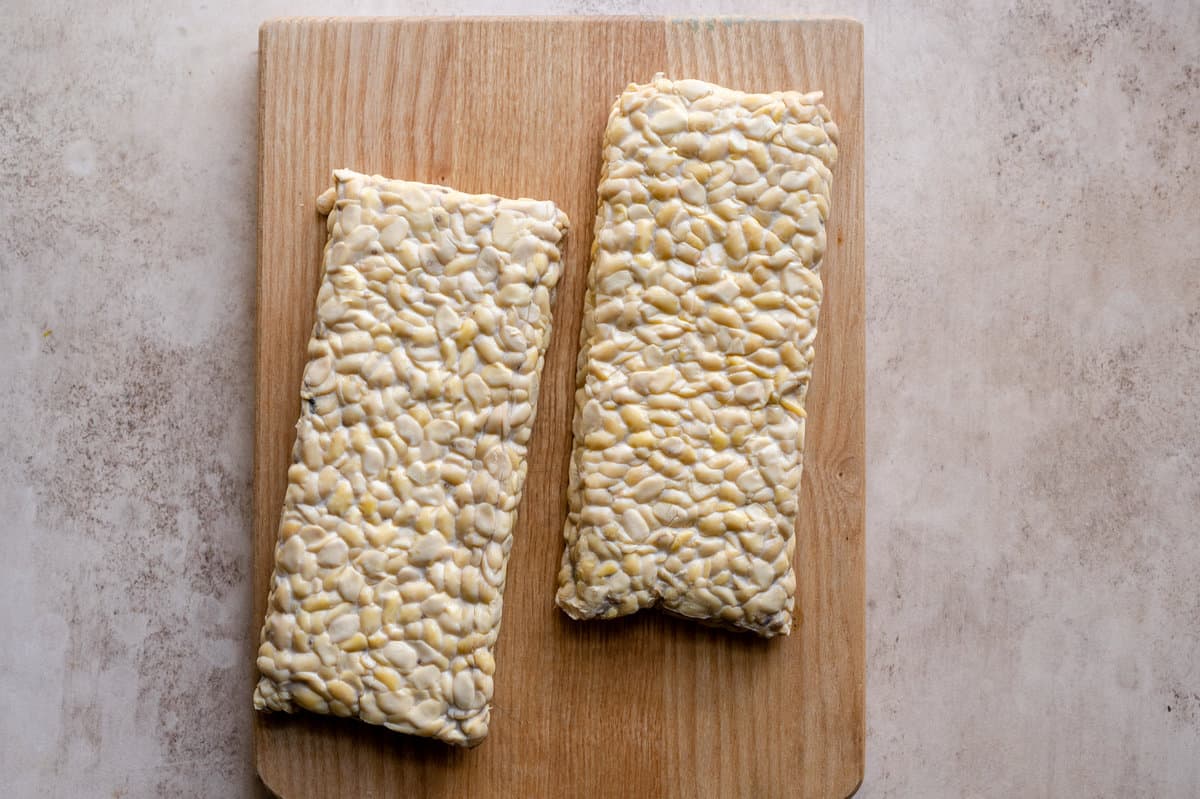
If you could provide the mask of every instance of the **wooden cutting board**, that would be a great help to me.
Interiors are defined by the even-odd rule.
[[[490,737],[469,752],[351,721],[313,716],[254,715],[257,768],[267,786],[282,797],[629,798],[686,797],[846,797],[861,781],[864,757],[864,290],[862,28],[850,20],[669,20],[636,18],[444,19],[290,19],[267,22],[260,31],[261,158],[254,534],[254,641],[263,616],[322,253],[326,229],[314,203],[337,167],[503,195],[553,199],[572,221],[508,577]],[[748,90],[821,89],[842,133],[823,275],[826,287],[811,391],[797,558],[799,623],[790,638],[765,641],[647,612],[613,622],[573,623],[553,603],[563,527],[576,351],[594,215],[602,133],[612,100],[627,83],[646,81],[658,71]]]

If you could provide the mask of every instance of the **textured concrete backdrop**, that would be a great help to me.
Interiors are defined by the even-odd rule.
[[[1200,3],[1178,2],[869,3],[651,3],[598,0],[414,3],[108,3],[8,0],[0,14],[0,395],[0,769],[10,797],[253,797],[247,690],[256,134],[256,25],[267,16],[308,13],[848,13],[866,23],[869,320],[868,739],[865,797],[1194,797],[1200,795],[1200,391]]]

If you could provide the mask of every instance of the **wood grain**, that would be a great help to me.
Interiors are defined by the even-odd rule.
[[[862,26],[850,20],[671,20],[635,18],[445,19],[288,19],[263,24],[260,45],[260,216],[254,494],[255,641],[263,615],[276,535],[325,232],[313,204],[336,166],[453,186],[463,191],[553,199],[570,215],[572,226],[560,288],[505,598],[491,734],[479,749],[464,751],[355,722],[312,716],[254,715],[257,767],[266,786],[282,797],[843,797],[854,793],[864,771],[864,298]],[[594,212],[601,136],[611,102],[625,85],[661,71],[747,90],[822,89],[841,133],[827,256],[822,268],[826,287],[811,394],[797,557],[799,623],[790,638],[768,642],[646,612],[615,622],[572,623],[553,604],[563,522],[577,343]]]

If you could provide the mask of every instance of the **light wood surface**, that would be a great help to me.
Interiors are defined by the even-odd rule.
[[[448,19],[293,19],[265,23],[260,41],[260,205],[254,535],[255,639],[263,615],[315,295],[325,228],[313,205],[337,167],[453,186],[464,191],[552,199],[569,214],[572,224],[508,577],[490,735],[480,747],[464,751],[352,721],[306,715],[255,715],[256,760],[265,785],[282,797],[532,797],[846,797],[862,780],[864,748],[864,297],[862,29],[852,20],[669,20],[632,18]],[[811,391],[797,552],[799,623],[790,637],[769,642],[647,612],[613,622],[572,623],[553,604],[563,525],[577,342],[594,213],[601,137],[611,102],[626,83],[646,80],[659,70],[748,90],[821,89],[842,133],[823,276],[826,288]],[[251,701],[250,664],[244,691],[235,701]]]

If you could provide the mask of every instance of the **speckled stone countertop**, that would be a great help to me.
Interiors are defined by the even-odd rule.
[[[665,6],[633,1],[347,3],[8,2],[0,16],[0,405],[5,433],[0,440],[0,770],[8,797],[235,797],[260,795],[250,760],[250,705],[247,692],[256,140],[256,25],[279,14],[628,13],[849,14],[866,23],[868,258],[868,758],[862,797],[1194,797],[1200,795],[1200,181],[1200,3],[1156,1],[961,3],[672,3]]]

